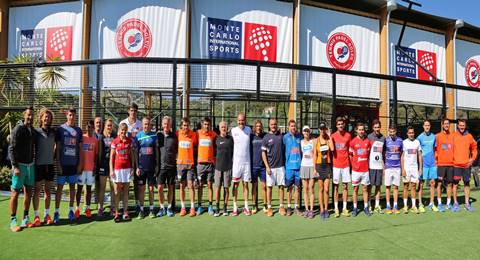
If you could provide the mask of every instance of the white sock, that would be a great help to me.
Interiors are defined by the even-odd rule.
[[[387,207],[391,207],[390,202],[387,202],[386,205]]]
[[[194,202],[191,202],[191,208],[194,208]]]
[[[433,204],[431,201],[428,206],[430,207],[434,205]]]
[[[44,215],[49,215],[49,209],[44,209]]]
[[[364,203],[364,208],[365,208],[369,207],[368,203]]]
[[[334,202],[335,211],[336,210],[338,210],[338,201],[336,202]]]
[[[248,201],[245,201],[245,205],[244,203],[246,209],[248,209]]]
[[[347,201],[343,201],[343,208],[344,210],[347,209]]]
[[[144,211],[144,207],[142,206],[140,206],[140,210],[143,211]]]
[[[269,203],[267,207],[268,207],[269,210],[271,207],[271,205]]]
[[[298,208],[300,206],[297,204],[295,204],[295,208]]]
[[[238,207],[237,209],[237,203],[235,200],[233,203],[233,211],[237,211]]]
[[[183,201],[181,201],[181,208],[185,208],[185,202]]]
[[[380,200],[375,200],[375,206],[376,208],[380,206]]]
[[[160,204],[160,208],[163,209],[164,209],[164,204]],[[153,208],[153,205],[150,206]]]
[[[408,205],[408,199],[404,198],[406,199],[403,199],[404,205],[404,207],[407,207]]]
[[[55,208],[55,213],[59,213],[59,208]]]
[[[282,202],[280,205],[280,208],[284,208],[284,204]]]
[[[450,205],[451,203],[451,199],[449,198],[447,198],[447,205]]]
[[[38,210],[35,210],[34,212],[34,216],[37,217],[39,216],[39,214]]]
[[[73,207],[69,207],[69,211],[73,211]]]
[[[168,204],[168,208],[171,209],[172,208],[172,204]]]
[[[412,207],[416,207],[416,200],[412,198],[411,197]]]
[[[357,208],[357,203],[353,203],[353,207],[356,208]]]
[[[437,198],[438,205],[441,205],[442,203],[442,202],[441,198]]]
[[[153,211],[154,210],[154,206],[153,205],[150,205],[149,209],[150,209],[150,211]],[[163,205],[162,205],[163,206]],[[163,208],[163,207],[162,207]]]
[[[395,201],[394,203],[394,207],[398,207],[398,205]]]
[[[291,208],[291,204],[287,204],[288,208]]]

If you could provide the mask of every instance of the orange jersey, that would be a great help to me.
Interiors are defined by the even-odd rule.
[[[216,133],[212,131],[205,132],[204,130],[199,130],[197,131],[198,141],[198,163],[215,163],[215,151],[214,146],[216,138]]]
[[[198,141],[196,133],[189,129],[189,130],[185,131],[181,130],[177,131],[178,142],[178,146],[177,165],[194,165],[194,148],[197,144]]]
[[[453,158],[454,154],[453,149],[453,134],[446,134],[443,132],[441,132],[436,135],[436,141],[435,154],[437,161],[437,166],[453,166]]]
[[[463,134],[457,132],[453,134],[453,143],[454,151],[453,162],[455,167],[462,168],[468,168],[470,160],[475,160],[477,155],[477,144],[472,135],[467,132]]]

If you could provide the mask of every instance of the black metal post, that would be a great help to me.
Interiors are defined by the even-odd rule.
[[[257,100],[260,100],[261,90],[261,67],[259,63],[257,63],[256,76],[256,94]]]
[[[96,99],[95,110],[96,116],[100,116],[101,100],[101,82],[100,78],[101,72],[101,64],[97,63],[96,68]],[[103,119],[103,113],[101,116],[102,116]]]
[[[446,116],[447,109],[446,98],[446,85],[444,85],[446,84],[442,85],[442,118],[445,118]]]
[[[335,125],[336,119],[336,72],[333,72],[332,75],[332,106],[331,123],[331,127],[332,131],[335,130],[336,130],[336,123]]]
[[[393,108],[394,120],[394,124],[397,128],[398,126],[398,105],[397,86],[397,82],[395,79],[393,82],[393,91],[392,95],[393,101]]]
[[[172,125],[173,131],[176,131],[176,117],[177,93],[177,64],[175,61],[172,65],[173,67],[172,86],[172,104],[171,109]]]

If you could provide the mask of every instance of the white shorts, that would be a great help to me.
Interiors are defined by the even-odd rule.
[[[399,168],[388,168],[390,169],[385,169],[385,174],[384,183],[386,187],[391,186],[393,185],[399,187],[400,185],[401,169]]]
[[[370,185],[369,174],[369,172],[360,172],[352,171],[352,184],[353,186],[357,186],[360,184],[365,185],[363,186]]]
[[[342,183],[347,183],[351,182],[350,169],[349,167],[343,168],[337,168],[333,167],[333,183],[335,184],[339,184],[341,178]]]
[[[279,186],[285,186],[285,171],[284,167],[281,167],[277,168],[271,168],[271,174],[266,173],[266,184],[268,187]]]
[[[239,182],[243,180],[245,182],[251,182],[251,167],[250,162],[246,163],[241,163],[233,164],[232,171],[232,181],[235,182]]]
[[[94,184],[94,180],[93,173],[92,171],[83,171],[82,174],[79,175],[77,179],[77,184],[80,185],[86,185],[91,186]]]
[[[419,172],[417,168],[405,168],[406,176],[405,175],[402,179],[404,183],[419,183]]]
[[[127,169],[119,169],[114,170],[115,176],[115,178],[112,178],[114,183],[129,183],[131,178],[130,177],[131,169],[129,168]]]

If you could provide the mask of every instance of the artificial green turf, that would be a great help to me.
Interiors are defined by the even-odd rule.
[[[271,219],[260,213],[254,216],[224,217],[215,218],[205,214],[199,217],[182,217],[147,219],[115,224],[112,220],[88,222],[81,218],[81,224],[70,225],[65,221],[59,226],[44,227],[27,229],[15,234],[9,231],[8,197],[0,197],[0,225],[0,259],[112,259],[116,258],[199,259],[294,259],[304,259],[308,257],[312,259],[338,258],[343,259],[394,259],[403,258],[480,259],[480,212],[469,213],[463,210],[459,213],[427,213],[419,215],[376,215],[369,217],[361,214],[357,217],[322,220],[317,216],[313,221],[298,216],[284,217],[277,214]],[[479,208],[477,201],[480,197],[480,191],[472,192],[473,206]],[[61,205],[66,211],[66,203]]]

